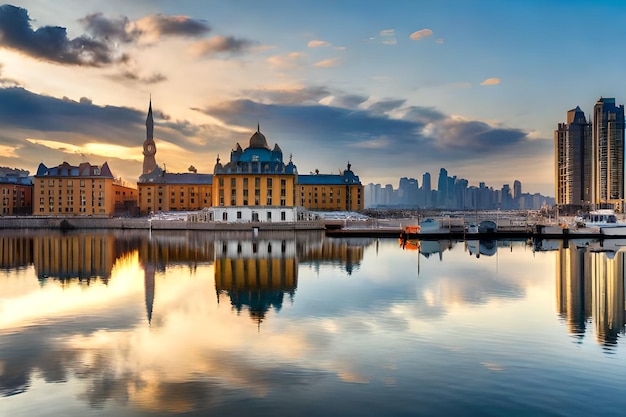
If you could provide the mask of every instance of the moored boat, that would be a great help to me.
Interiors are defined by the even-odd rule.
[[[574,218],[574,223],[577,227],[592,228],[602,228],[625,227],[626,223],[619,222],[613,210],[609,209],[602,209],[580,214]]]

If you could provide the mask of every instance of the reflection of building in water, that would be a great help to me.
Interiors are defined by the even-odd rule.
[[[373,243],[375,239],[367,238],[357,238],[339,239],[325,238],[322,245],[313,245],[303,248],[302,254],[299,257],[300,261],[314,265],[317,269],[322,264],[330,264],[340,266],[350,275],[354,269],[359,267],[363,257],[365,247]]]
[[[566,322],[570,333],[582,338],[585,333],[587,318],[591,316],[591,295],[590,274],[585,272],[585,257],[586,249],[573,247],[569,249],[561,249],[555,252],[557,273],[556,287],[557,309],[559,314]]]
[[[624,333],[625,320],[624,267],[625,252],[610,253],[610,257],[604,252],[592,252],[585,249],[572,247],[559,250],[557,256],[557,280],[556,284],[557,306],[560,315],[566,319],[570,332],[581,337],[585,334],[587,321],[591,318],[594,322],[597,341],[602,344],[607,345],[615,344],[620,333]]]
[[[25,267],[32,263],[33,251],[33,241],[28,236],[21,234],[4,234],[0,238],[0,269],[17,269]]]
[[[293,298],[297,285],[296,241],[293,233],[290,238],[282,238],[274,236],[251,239],[215,240],[215,282],[218,299],[223,292],[229,296],[232,306],[239,312],[244,308],[248,309],[250,316],[260,324],[270,308],[281,310],[284,294]]]
[[[618,252],[612,260],[603,253],[590,253],[589,256],[591,260],[590,269],[593,279],[592,295],[593,303],[593,317],[595,324],[597,341],[606,345],[616,344],[619,333],[624,333],[624,317],[625,313],[624,296],[624,252]]]
[[[33,237],[33,261],[39,279],[50,278],[65,280],[76,278],[80,280],[101,278],[105,280],[109,278],[116,256],[114,249],[114,235],[104,233],[87,233],[73,234],[63,235],[48,234]]]

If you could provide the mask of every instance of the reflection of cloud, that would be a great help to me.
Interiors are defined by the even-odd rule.
[[[409,38],[412,40],[420,40],[427,37],[431,36],[433,34],[432,30],[428,29],[421,29],[410,34]]]
[[[496,85],[500,84],[501,80],[498,78],[489,78],[480,83],[480,85]]]

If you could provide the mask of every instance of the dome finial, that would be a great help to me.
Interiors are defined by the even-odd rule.
[[[260,124],[258,120],[257,123],[257,132],[260,133]]]

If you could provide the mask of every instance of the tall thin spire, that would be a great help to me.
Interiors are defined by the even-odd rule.
[[[150,94],[150,99],[148,113],[146,121],[146,127],[147,139],[153,139],[154,122],[151,101],[151,96]]]
[[[257,123],[257,132],[260,133],[260,124],[258,120]]]

